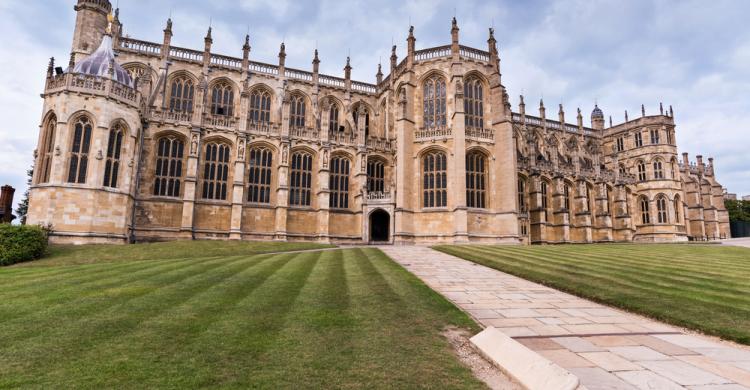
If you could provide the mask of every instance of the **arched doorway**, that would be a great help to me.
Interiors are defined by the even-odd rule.
[[[390,218],[388,213],[381,209],[379,209],[372,212],[369,217],[370,231],[370,242],[389,242]]]

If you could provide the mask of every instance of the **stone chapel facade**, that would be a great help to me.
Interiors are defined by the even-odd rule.
[[[451,242],[534,243],[649,241],[679,241],[729,236],[728,216],[722,201],[722,187],[715,179],[712,159],[690,163],[686,154],[678,160],[674,117],[671,108],[616,124],[605,126],[603,111],[595,107],[587,128],[578,109],[575,123],[567,123],[561,105],[557,120],[547,119],[542,102],[537,116],[527,113],[524,100],[514,112],[502,82],[496,41],[490,28],[487,51],[460,45],[458,24],[453,20],[450,45],[417,50],[413,27],[408,33],[406,58],[399,60],[394,45],[387,77],[378,68],[376,84],[351,80],[348,60],[342,78],[321,74],[316,50],[310,72],[286,67],[283,42],[275,65],[251,60],[249,36],[245,39],[241,59],[213,53],[210,27],[202,51],[171,46],[172,22],[168,20],[161,44],[123,37],[121,25],[108,0],[78,0],[71,58],[66,70],[49,63],[27,222],[50,226],[52,241],[82,243],[191,239],[301,240],[343,243],[389,242],[394,243]]]

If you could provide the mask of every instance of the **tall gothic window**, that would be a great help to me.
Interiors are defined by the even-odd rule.
[[[271,99],[270,92],[260,88],[253,91],[250,97],[250,106],[249,119],[252,124],[267,125],[270,123]]]
[[[163,196],[176,197],[180,196],[183,161],[184,145],[183,140],[170,136],[159,139],[157,147],[157,154],[154,189],[154,195]]]
[[[85,183],[88,163],[88,156],[90,147],[92,131],[92,125],[89,119],[82,115],[75,123],[72,143],[69,158],[69,162],[68,183]]]
[[[570,185],[567,183],[565,183],[563,189],[563,204],[565,209],[569,214],[570,210]]]
[[[297,128],[305,128],[305,118],[306,106],[305,101],[303,96],[299,95],[295,95],[291,97],[290,103],[290,127]]]
[[[365,137],[367,138],[369,135],[369,123],[370,119],[369,115],[369,111],[365,107],[364,112],[365,116],[364,121],[364,125]],[[359,107],[357,107],[357,108],[353,110],[353,115],[355,126],[359,127]]]
[[[329,207],[334,208],[342,208],[344,209],[349,207],[349,183],[350,161],[343,157],[335,157],[331,159],[331,166],[329,178],[329,186],[330,192],[329,203]]]
[[[619,167],[619,174],[622,178],[627,172],[627,171],[624,165],[620,164]]]
[[[217,83],[212,87],[211,100],[211,111],[212,115],[227,116],[233,116],[234,93],[232,87],[229,83],[223,81]]]
[[[466,128],[474,128],[481,129],[484,127],[483,114],[483,87],[481,81],[477,78],[470,78],[464,85],[464,102],[465,122]]]
[[[379,160],[368,160],[367,167],[367,186],[368,192],[382,192],[385,190],[384,185],[385,181],[384,168],[384,163]]]
[[[635,145],[636,147],[640,147],[644,145],[643,144],[642,134],[639,130],[638,132],[636,132],[634,136],[635,140]]]
[[[329,132],[334,133],[339,131],[339,109],[337,104],[332,103],[329,110]]]
[[[647,180],[646,171],[646,165],[641,161],[640,160],[637,164],[638,177],[639,181],[645,181]]]
[[[310,206],[311,202],[312,172],[312,157],[309,153],[303,152],[297,152],[292,155],[291,168],[289,200],[290,205],[295,206]]]
[[[639,199],[641,215],[641,223],[644,224],[649,224],[650,222],[650,218],[649,203],[648,199],[644,196],[641,196]]]
[[[526,193],[526,180],[520,177],[518,179],[518,187],[517,189],[518,193],[517,195],[518,197],[519,211],[524,214],[527,210]]]
[[[667,206],[667,200],[665,196],[661,195],[656,198],[657,214],[657,223],[668,223]]]
[[[652,129],[651,131],[650,129],[650,138],[651,144],[658,144],[660,141],[659,132],[660,131],[656,129]]]
[[[249,151],[248,178],[248,202],[257,203],[270,203],[272,169],[272,152],[266,148],[254,148]]]
[[[229,165],[229,156],[230,150],[229,145],[211,142],[206,144],[205,148],[202,193],[202,199],[223,200],[227,200],[227,189]]]
[[[51,164],[54,152],[55,131],[57,123],[56,116],[52,115],[48,120],[44,128],[43,136],[41,142],[39,166],[39,170],[37,178],[37,183],[46,183],[50,181],[51,168]]]
[[[675,218],[675,222],[677,223],[681,223],[680,214],[680,210],[682,206],[680,200],[679,195],[675,195],[674,201]]]
[[[657,160],[653,162],[654,176],[655,179],[663,179],[664,175],[662,163],[660,160]]]
[[[425,128],[441,128],[446,126],[446,87],[445,80],[437,74],[425,81],[423,90],[424,124]]]
[[[548,221],[548,213],[549,201],[548,184],[545,180],[541,182],[542,207],[544,210],[544,221]]]
[[[589,185],[585,185],[585,192],[587,207],[589,212],[593,215],[595,208],[595,204],[594,199],[592,196],[592,189]]]
[[[423,160],[423,207],[427,208],[434,207],[447,207],[447,159],[445,153],[434,151],[424,155]]]
[[[486,158],[483,154],[475,151],[471,152],[466,155],[466,192],[467,206],[473,208],[486,208],[486,183],[487,179]]]
[[[120,156],[124,131],[121,125],[117,125],[110,130],[108,142],[103,185],[105,187],[109,187],[116,188],[118,183],[118,177],[120,165]]]
[[[172,82],[170,92],[169,110],[172,112],[185,112],[190,113],[193,111],[194,85],[191,79],[185,76],[181,76],[175,78]]]
[[[667,142],[669,145],[673,144],[673,139],[672,132],[669,130],[666,131]]]

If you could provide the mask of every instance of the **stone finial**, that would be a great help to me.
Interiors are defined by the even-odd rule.
[[[171,17],[170,19],[169,17],[166,23],[166,27],[164,30],[165,34],[166,33],[168,32],[171,36],[172,32],[172,28],[173,24]]]
[[[54,73],[54,57],[51,57],[48,64],[47,72],[47,76],[48,78],[52,78]]]
[[[662,102],[661,101],[659,105],[660,115],[664,115],[664,111]]]
[[[204,39],[204,41],[208,44],[212,43],[212,27],[209,26],[208,31],[207,29],[207,34]]]
[[[609,127],[611,128],[613,125],[612,117],[610,114],[609,119]]]
[[[407,39],[407,45],[408,55],[410,58],[413,57],[415,50],[415,43],[416,39],[414,35],[414,26],[410,26],[409,31],[409,35]]]
[[[559,109],[558,113],[559,121],[562,125],[563,124],[565,123],[565,119],[563,107],[562,103],[559,104]]]
[[[628,122],[628,113],[626,109],[625,112],[625,122]]]
[[[378,65],[378,69],[376,74],[376,78],[377,84],[379,84],[381,83],[383,78],[382,67],[380,63]]]
[[[539,107],[540,117],[542,118],[546,118],[545,108],[544,106],[543,99],[540,99],[540,103]]]
[[[642,117],[645,117],[645,108],[644,104],[641,105]]]
[[[350,57],[348,56],[347,55],[346,64],[344,68],[345,74],[345,79],[349,80],[350,78],[351,80],[351,70],[352,68],[350,64]]]
[[[580,108],[581,107],[577,108],[577,123],[579,127],[583,127],[583,120],[582,113]]]
[[[673,109],[671,104],[669,107],[669,115],[670,117],[674,117],[674,114]]]
[[[242,49],[243,47],[243,52],[249,52],[251,48],[250,43],[250,39],[249,34],[246,34],[244,43]]]

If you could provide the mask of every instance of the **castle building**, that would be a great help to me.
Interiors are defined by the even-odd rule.
[[[108,0],[77,0],[71,59],[66,70],[49,62],[27,222],[52,226],[51,239],[56,242],[92,243],[184,239],[303,240],[343,243],[389,242],[394,243],[450,242],[535,243],[649,241],[681,241],[729,236],[729,225],[712,159],[690,162],[685,154],[678,160],[674,115],[671,107],[654,115],[642,114],[621,124],[605,126],[604,112],[595,106],[588,128],[579,109],[574,123],[567,123],[562,105],[556,120],[548,119],[542,101],[537,115],[527,112],[523,98],[514,112],[501,77],[500,58],[491,28],[486,51],[460,45],[458,23],[453,19],[449,45],[417,50],[413,26],[409,31],[406,58],[399,60],[394,45],[386,77],[379,65],[375,84],[352,80],[348,59],[343,78],[320,74],[317,49],[313,55],[311,71],[288,68],[283,42],[275,64],[254,61],[248,36],[240,58],[213,53],[210,27],[202,51],[172,46],[172,21],[168,20],[160,44],[122,36],[122,25]]]

